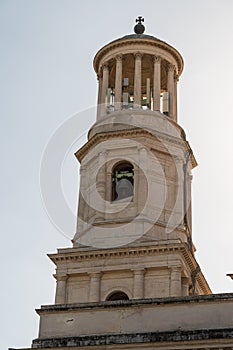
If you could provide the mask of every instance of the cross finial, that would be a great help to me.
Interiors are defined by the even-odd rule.
[[[142,24],[140,23],[144,22],[144,18],[142,16],[138,16],[138,19],[136,19],[136,24],[138,21],[138,24]]]
[[[145,29],[144,25],[141,23],[144,22],[144,18],[142,16],[138,16],[138,19],[136,19],[136,23],[137,23],[134,28],[134,32],[138,35],[140,35],[144,33]]]

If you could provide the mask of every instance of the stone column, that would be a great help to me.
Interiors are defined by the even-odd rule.
[[[55,304],[65,304],[66,302],[66,284],[68,276],[64,274],[65,275],[54,275],[57,281],[56,291],[55,300]]]
[[[141,106],[141,72],[142,58],[142,54],[139,52],[138,51],[135,55],[135,63],[134,82],[134,108],[140,108]]]
[[[175,68],[174,66],[170,64],[168,69],[168,73],[167,80],[168,78],[167,84],[167,88],[169,95],[169,114],[168,112],[169,117],[174,118],[174,76]]]
[[[89,294],[89,302],[99,302],[100,300],[100,283],[101,273],[99,272],[95,273],[90,273],[90,277]]]
[[[181,289],[181,267],[173,267],[171,268],[170,283],[170,296],[174,297],[178,296],[182,296]]]
[[[99,73],[97,78],[98,78],[99,85],[98,88],[98,98],[97,105],[98,103],[97,108],[97,121],[100,118],[101,114],[101,106],[102,90],[102,77]]]
[[[144,276],[145,270],[143,269],[135,269],[137,270],[133,270],[133,275],[134,273],[133,279],[134,277],[133,284],[133,298],[136,299],[142,299],[144,296]]]
[[[107,92],[109,81],[109,67],[107,63],[106,62],[103,66],[103,75],[101,91],[101,116],[104,116],[106,113],[106,100]]]
[[[153,89],[153,109],[154,111],[159,110],[160,112],[160,99],[161,81],[161,58],[157,56],[155,56],[153,57],[154,63],[154,70]]]
[[[174,119],[177,123],[177,117],[178,119],[177,112],[177,86],[178,80],[179,82],[178,76],[179,75],[175,74],[174,81],[174,96],[173,111]]]
[[[115,110],[119,110],[121,109],[122,91],[122,55],[117,55],[116,58],[116,66],[115,85],[115,97],[114,104]]]

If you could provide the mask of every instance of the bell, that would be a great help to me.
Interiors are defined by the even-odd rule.
[[[117,200],[119,200],[127,198],[132,196],[133,194],[133,186],[129,180],[125,178],[123,178],[117,183],[116,187],[116,191],[118,196],[117,195]]]

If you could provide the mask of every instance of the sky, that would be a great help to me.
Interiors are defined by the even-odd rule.
[[[45,254],[55,252],[58,247],[71,247],[72,232],[61,233],[51,221],[42,202],[39,178],[44,151],[54,132],[73,115],[80,115],[76,141],[67,150],[62,169],[62,184],[67,202],[75,216],[77,208],[79,166],[73,154],[85,140],[85,134],[95,120],[95,113],[86,118],[80,112],[95,106],[97,95],[97,82],[92,63],[95,53],[106,43],[132,32],[136,18],[141,15],[145,18],[146,34],[153,35],[167,42],[176,48],[184,58],[185,68],[179,82],[179,123],[185,130],[199,165],[193,172],[193,239],[197,250],[196,257],[214,293],[233,292],[233,282],[225,274],[233,272],[232,253],[233,234],[231,224],[233,204],[233,166],[232,162],[233,96],[233,28],[232,24],[233,2],[228,0],[143,0],[94,1],[66,0],[0,0],[0,78],[1,154],[1,238],[2,242],[1,257],[1,314],[0,327],[2,335],[0,342],[0,349],[30,347],[31,342],[38,334],[38,317],[34,310],[42,305],[53,303],[55,290],[54,266]],[[75,233],[75,218],[71,224]]]

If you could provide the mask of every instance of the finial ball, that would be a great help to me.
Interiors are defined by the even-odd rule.
[[[141,23],[144,22],[144,18],[142,16],[138,16],[138,19],[136,19],[137,24],[136,24],[134,28],[134,32],[137,34],[143,34],[145,30],[145,26]]]

